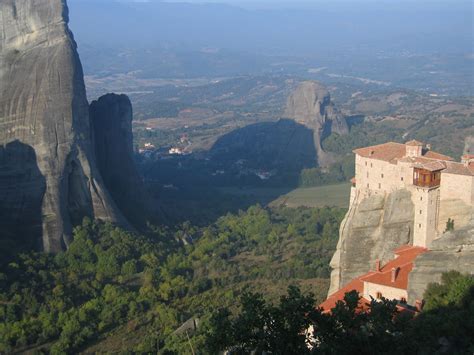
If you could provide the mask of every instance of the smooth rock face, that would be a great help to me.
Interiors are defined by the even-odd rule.
[[[88,110],[82,71],[74,40],[67,26],[68,18],[65,0],[1,0],[0,5],[0,143],[3,149],[0,195],[0,210],[9,209],[9,213],[22,222],[25,227],[24,233],[38,239],[37,243],[44,251],[56,252],[67,246],[73,225],[81,222],[84,215],[124,223],[123,218],[103,186],[102,181],[95,164],[91,141]],[[0,240],[11,234],[8,223],[1,217]],[[39,222],[42,229],[38,233]]]
[[[467,136],[465,139],[465,143],[464,154],[474,154],[474,136]]]
[[[151,208],[147,198],[142,180],[137,169],[133,158],[132,107],[130,99],[125,95],[106,94],[90,104],[90,117],[94,135],[94,144],[97,164],[105,185],[118,207],[129,221],[138,228],[146,223],[147,215]]]
[[[318,158],[318,165],[323,166],[328,165],[331,161],[331,157],[322,149],[321,142],[324,138],[333,132],[341,134],[348,134],[348,128],[346,120],[339,112],[331,101],[330,95],[326,88],[317,82],[313,81],[307,81],[300,84],[290,96],[287,101],[287,105],[284,116],[295,120],[313,130],[314,134],[314,143]]]
[[[331,261],[332,272],[331,277],[331,283],[328,295],[333,293],[356,277],[362,275],[375,267],[375,260],[379,259],[384,263],[394,258],[393,250],[401,245],[412,243],[413,238],[414,208],[411,198],[411,193],[407,190],[399,190],[387,195],[376,195],[363,199],[356,198],[341,224],[339,240],[336,251]]]
[[[409,276],[409,287],[408,292],[409,302],[413,303],[417,300],[421,300],[428,284],[434,282],[440,282],[442,273],[453,270],[474,275],[474,224],[469,227],[443,234],[440,238],[433,241],[429,252],[421,255],[416,258],[413,269]]]

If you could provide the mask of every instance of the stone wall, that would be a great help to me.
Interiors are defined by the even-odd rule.
[[[422,254],[416,258],[413,269],[409,276],[408,301],[410,304],[414,304],[416,300],[421,300],[428,284],[432,282],[440,282],[442,273],[453,270],[463,273],[467,273],[474,274],[474,224],[454,231],[443,234],[439,239],[433,241],[429,252]]]

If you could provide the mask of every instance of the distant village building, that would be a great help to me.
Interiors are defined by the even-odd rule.
[[[169,154],[172,155],[182,155],[183,153],[183,152],[180,148],[174,147],[169,149]]]

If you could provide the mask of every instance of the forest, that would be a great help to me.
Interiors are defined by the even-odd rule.
[[[39,253],[22,254],[2,266],[0,272],[0,353],[31,349],[59,354],[81,352],[96,344],[99,351],[112,351],[118,348],[140,353],[147,353],[158,347],[165,353],[183,353],[182,347],[187,348],[187,341],[173,333],[187,319],[194,317],[206,324],[217,307],[225,306],[235,310],[237,300],[243,293],[258,289],[265,293],[269,302],[275,301],[284,294],[289,285],[299,285],[303,291],[315,293],[318,301],[323,300],[328,287],[329,261],[336,246],[339,225],[346,210],[337,208],[299,209],[280,208],[268,209],[255,205],[244,211],[224,216],[208,227],[197,227],[188,222],[173,230],[165,227],[150,227],[146,237],[130,233],[106,223],[86,219],[74,232],[74,238],[67,251],[54,255]],[[196,345],[203,344],[205,337],[201,332],[192,337]],[[127,343],[101,344],[106,339],[126,339]]]

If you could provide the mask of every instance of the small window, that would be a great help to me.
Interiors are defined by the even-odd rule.
[[[419,210],[419,214],[421,215],[422,214],[422,210]]]
[[[401,177],[401,181],[404,181],[404,179],[405,178]]]
[[[419,228],[421,228],[421,224],[419,224]]]
[[[366,160],[365,165],[366,167],[368,164]]]
[[[423,199],[423,197],[420,197],[420,201],[424,200]]]
[[[367,188],[369,188],[369,182],[367,185]]]
[[[381,177],[382,178],[384,178],[384,174],[382,172]]]
[[[373,167],[373,164],[371,162],[370,167]]]
[[[406,304],[407,302],[406,298],[404,297],[403,296],[400,300],[401,303]]]
[[[382,293],[380,292],[376,292],[376,297],[377,299],[381,299],[382,297]]]
[[[381,183],[378,184],[379,189],[381,189]]]

